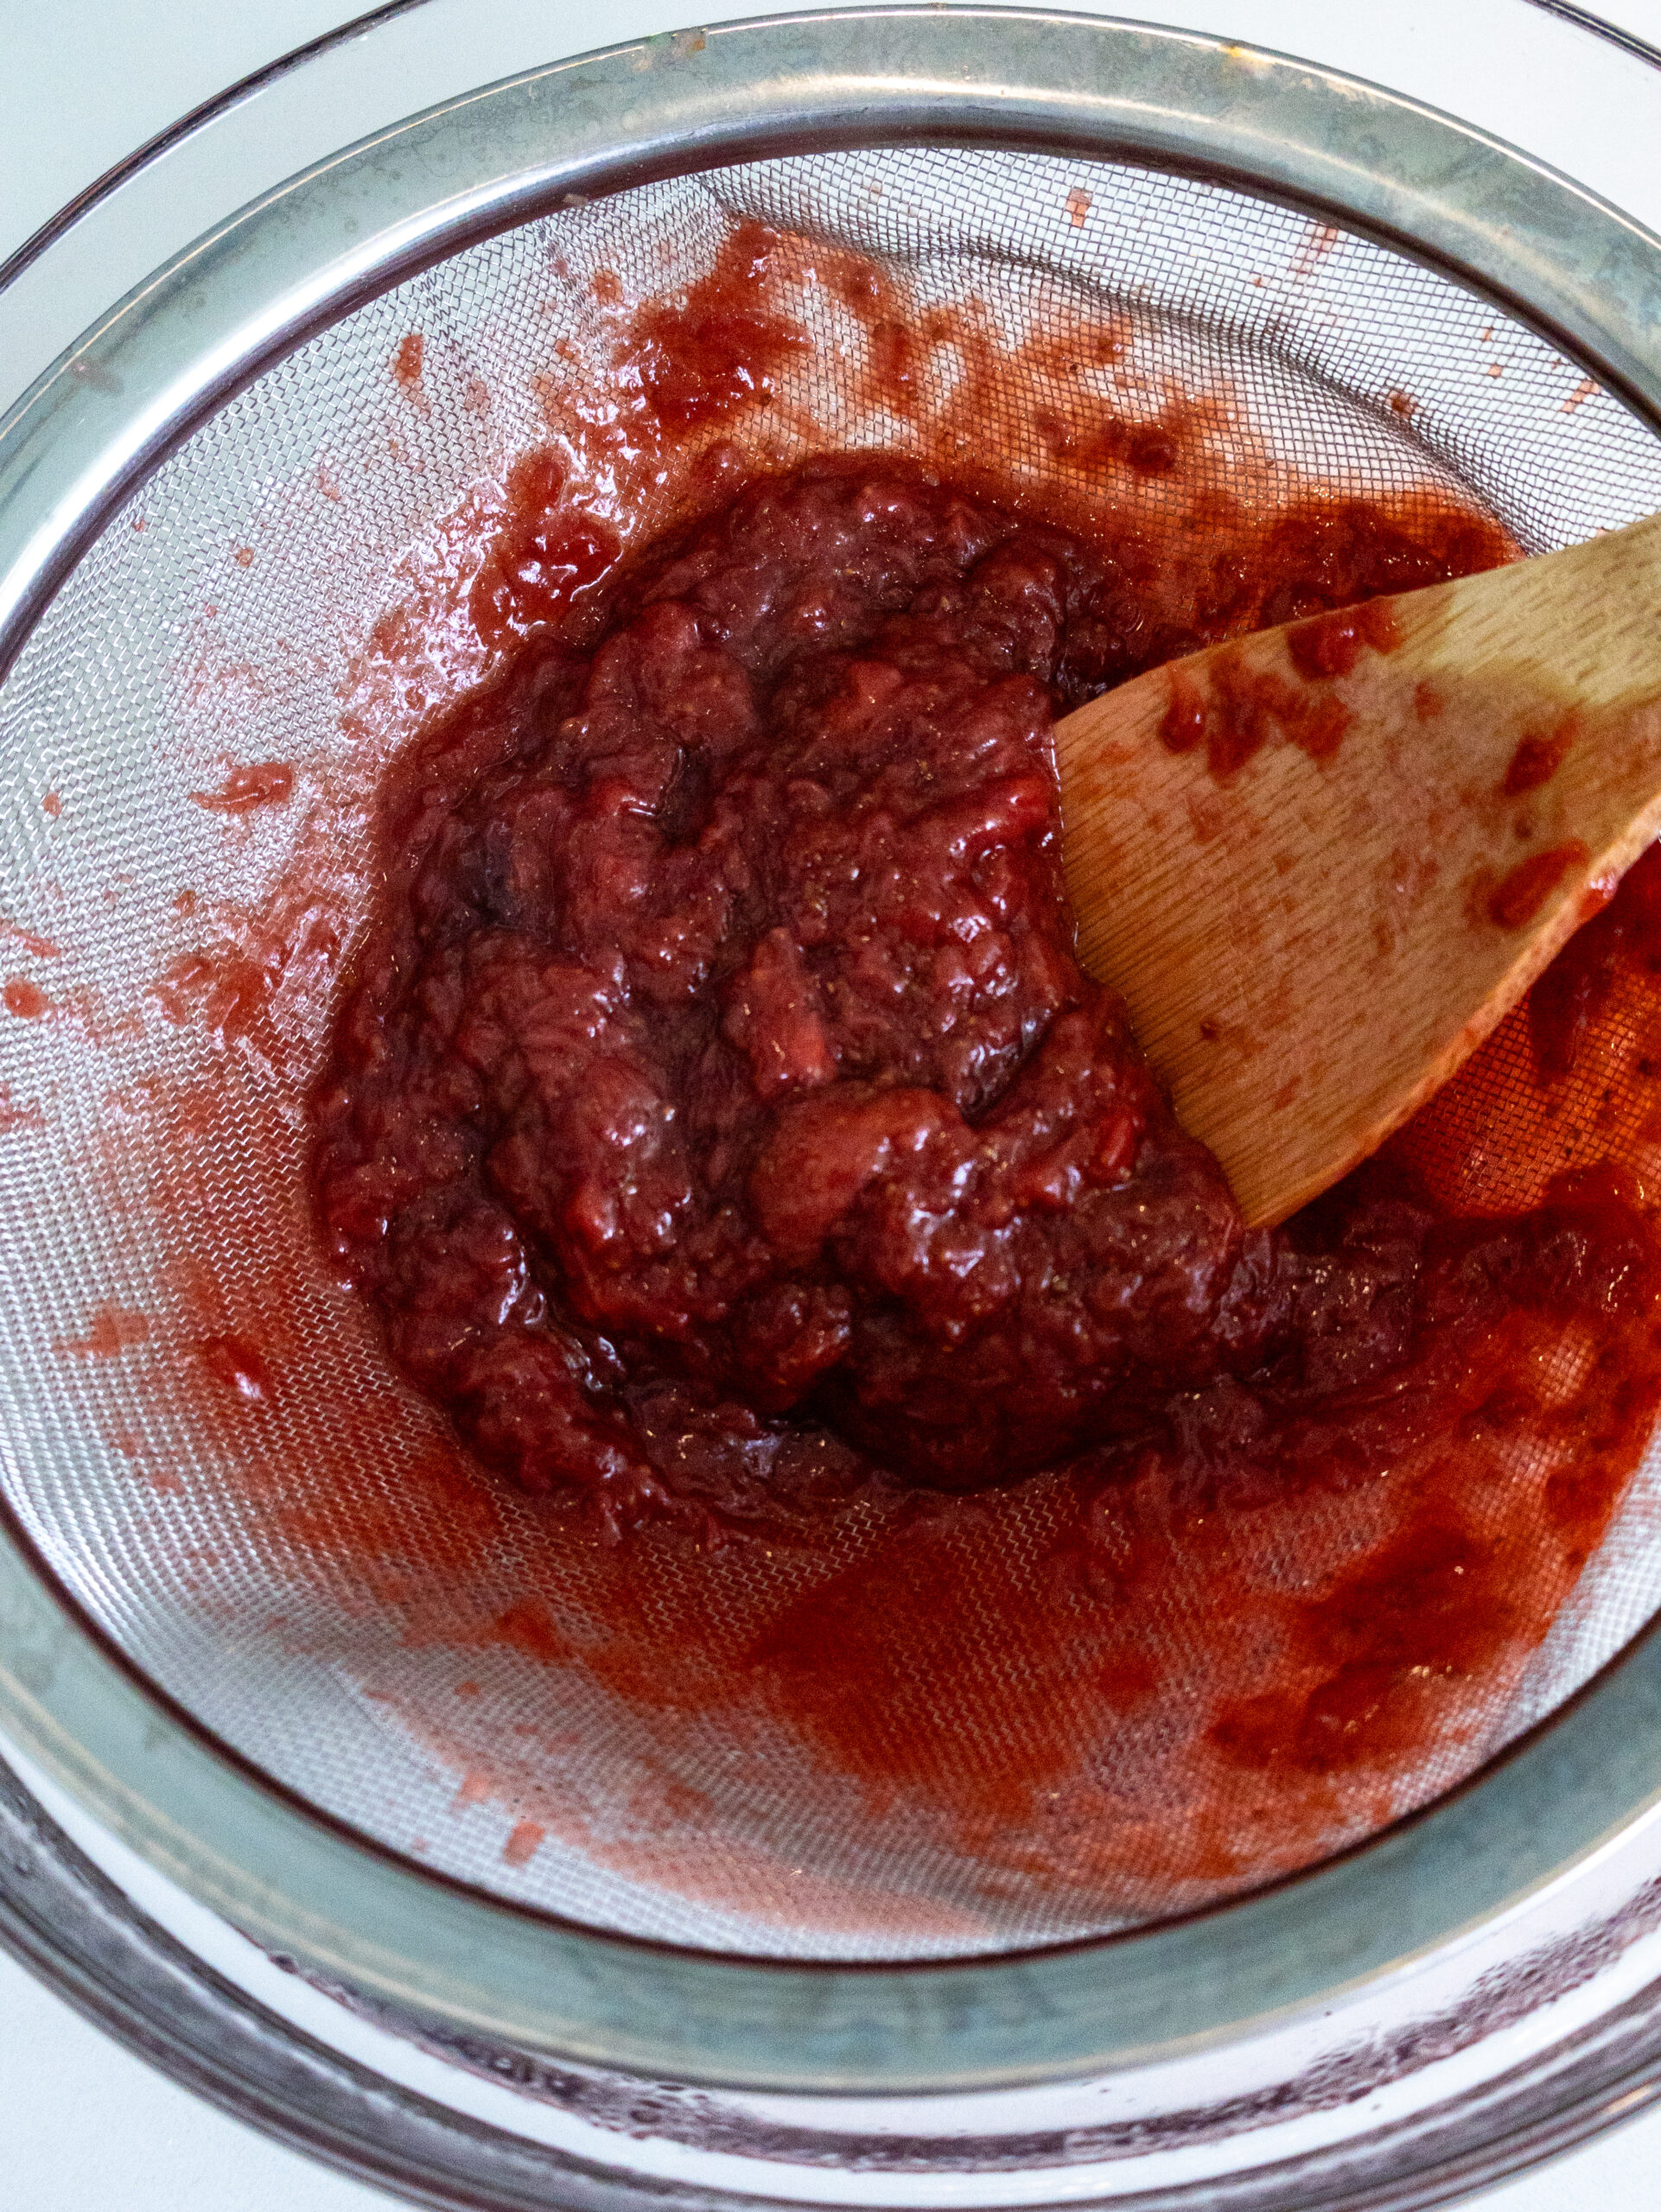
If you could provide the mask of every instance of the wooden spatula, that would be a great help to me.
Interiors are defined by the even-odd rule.
[[[1661,515],[1569,550],[1248,637],[1149,672],[1067,716],[1057,728],[1067,881],[1078,912],[1082,963],[1125,996],[1139,1038],[1185,1126],[1218,1154],[1251,1223],[1279,1222],[1378,1146],[1477,1046],[1661,828]]]

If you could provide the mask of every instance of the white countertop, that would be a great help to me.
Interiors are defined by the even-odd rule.
[[[0,1953],[0,2206],[20,2212],[365,2212],[390,2200],[265,2139],[209,2107],[112,2044]],[[274,0],[227,6],[220,0],[0,0],[0,49],[5,56],[5,129],[0,132],[0,256],[6,254],[91,180],[188,109],[262,64],[363,11],[364,0]],[[1661,2201],[1661,2110],[1480,2200],[1482,2212],[1653,2212]],[[548,53],[580,50],[608,37],[607,15],[567,0],[548,0]],[[1661,45],[1661,0],[1605,0],[1598,13]],[[1403,38],[1420,36],[1427,10],[1403,0],[1371,0],[1371,17],[1398,16]],[[1123,0],[1123,13],[1158,18],[1165,10]],[[1214,29],[1230,29],[1228,0],[1216,0]],[[1571,100],[1573,88],[1558,86],[1552,97]]]

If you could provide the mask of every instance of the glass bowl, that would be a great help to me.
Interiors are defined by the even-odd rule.
[[[1643,2104],[1661,2056],[1661,1651],[1648,1635],[1472,1783],[1341,1859],[1225,1907],[1117,1937],[1011,1955],[862,1967],[719,1957],[596,1933],[433,1878],[311,1811],[215,1741],[125,1663],[42,1564],[13,1516],[0,1527],[0,1711],[20,1780],[0,1793],[0,1931],[76,2002],[209,2096],[354,2171],[436,2204],[739,2202],[1016,2204],[1053,2201],[1256,2206],[1430,2202],[1511,2171]],[[1073,16],[933,9],[785,18],[689,34],[640,8],[625,44],[567,63],[526,8],[461,11],[433,0],[320,48],[203,116],[42,238],[0,297],[0,359],[39,378],[0,427],[0,665],[122,499],[215,409],[315,330],[446,254],[573,195],[791,149],[928,139],[1106,154],[1240,182],[1435,261],[1529,321],[1655,421],[1661,184],[1642,156],[1661,119],[1661,77],[1645,53],[1570,12],[1485,0],[1432,54],[1381,24],[1300,5],[1238,7],[1238,39]]]

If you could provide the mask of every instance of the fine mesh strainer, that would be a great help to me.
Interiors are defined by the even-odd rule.
[[[1153,505],[1211,483],[1273,505],[1314,486],[1414,496],[1454,492],[1497,516],[1531,553],[1661,508],[1661,443],[1624,347],[1640,280],[1615,219],[1554,186],[1555,246],[1506,241],[1498,224],[1519,182],[1473,139],[1459,188],[1393,181],[1446,127],[1408,110],[1366,189],[1311,79],[1200,42],[1124,34],[1098,114],[1080,121],[1054,90],[854,126],[833,101],[783,125],[753,83],[739,37],[681,34],[559,91],[594,143],[557,173],[449,124],[405,148],[372,247],[339,246],[392,156],[374,148],[175,282],[214,327],[180,353],[167,301],[146,296],[86,346],[13,431],[25,636],[0,694],[0,817],[15,981],[4,1038],[3,1492],[21,1546],[84,1622],[212,1745],[391,1857],[372,1862],[393,1916],[454,1895],[417,1881],[417,1866],[521,1908],[607,1933],[731,1957],[917,1961],[1076,1941],[1210,1901],[1219,1885],[1186,1877],[1058,1882],[1023,1834],[983,1854],[942,1834],[925,1803],[870,1800],[753,1713],[654,1701],[538,1643],[551,1620],[581,1643],[595,1587],[620,1571],[580,1523],[458,1469],[441,1424],[397,1379],[363,1314],[327,1280],[307,1217],[303,1100],[324,1033],[332,979],[370,890],[362,838],[375,770],[442,702],[482,672],[460,617],[509,461],[562,441],[600,497],[604,441],[582,432],[605,409],[609,271],[630,298],[676,294],[708,268],[734,222],[757,218],[790,234],[799,272],[830,249],[869,256],[920,307],[972,303],[1011,357],[1057,321],[1113,327],[1117,353],[1094,382],[1041,367],[1002,386],[990,415],[958,426],[1033,483],[1077,490],[1036,430],[1041,413],[1153,412],[1175,395],[1211,409],[1197,476],[1142,486]],[[1591,1676],[1661,1603],[1653,1451],[1552,1636],[1525,1664],[1476,1688],[1450,1738],[1384,1798],[1336,1807],[1330,1849],[1444,1789]],[[828,287],[801,290],[815,343],[776,405],[727,432],[770,464],[828,444],[907,448],[916,425],[873,405],[856,336]],[[668,1555],[644,1573],[640,1648],[733,1628],[778,1589],[857,1562],[869,1530],[840,1522],[830,1552]],[[988,1522],[989,1569],[1018,1580],[1043,1548],[1043,1492],[1015,1497]],[[1187,142],[1124,146],[1159,70],[1191,97]],[[237,811],[234,764],[281,762],[293,772],[286,804]],[[1600,346],[1572,296],[1595,221],[1608,328]],[[961,1757],[999,1758],[998,1666]],[[1174,1676],[1203,1670],[1206,1623],[1169,1624]],[[1242,147],[1279,101],[1277,152],[1255,188]],[[1046,71],[1064,84],[1072,28],[1047,27]],[[1160,1716],[1168,1737],[1195,1726],[1194,1693]]]

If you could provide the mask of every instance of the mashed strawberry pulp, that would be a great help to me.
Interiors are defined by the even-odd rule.
[[[735,1525],[878,1486],[971,1491],[1066,1464],[1107,1477],[1159,1457],[1238,1491],[1357,1480],[1446,1429],[1451,1451],[1513,1386],[1498,1351],[1535,1319],[1595,1322],[1624,1380],[1586,1414],[1627,1452],[1658,1391],[1648,1318],[1661,1278],[1645,1215],[1611,1172],[1581,1172],[1524,1214],[1463,1217],[1436,1203],[1405,1153],[1365,1170],[1277,1232],[1246,1231],[1218,1163],[1177,1125],[1112,995],[1079,971],[1060,876],[1051,718],[1111,684],[1203,641],[1488,565],[1505,550],[1499,534],[1453,507],[1417,527],[1359,501],[1283,516],[1187,630],[1163,616],[1158,571],[1132,532],[1083,537],[902,463],[850,456],[754,480],[720,513],[600,583],[581,624],[538,634],[391,772],[380,804],[385,892],[357,960],[315,1104],[318,1212],[334,1261],[379,1313],[391,1353],[483,1461],[529,1489],[584,1493],[614,1525],[651,1516]]]

